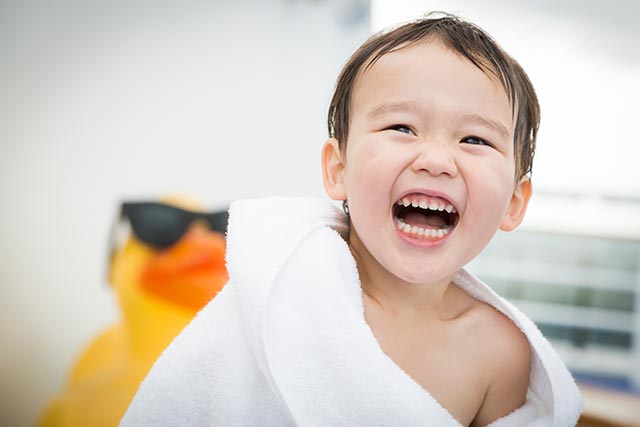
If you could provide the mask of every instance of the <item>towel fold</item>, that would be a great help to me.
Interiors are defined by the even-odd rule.
[[[356,264],[343,237],[348,228],[344,214],[325,199],[285,199],[271,198],[235,202],[231,205],[227,244],[227,265],[230,281],[218,295],[173,342],[156,363],[143,383],[121,423],[125,426],[198,426],[209,425],[240,426],[268,425],[279,426],[460,426],[459,422],[426,391],[384,354],[364,319],[362,298]],[[476,298],[493,306],[511,319],[529,339],[532,347],[532,362],[527,404],[511,414],[492,423],[490,427],[574,427],[580,411],[580,397],[574,382],[560,359],[532,322],[518,310],[469,273],[463,270],[454,278],[454,283]]]

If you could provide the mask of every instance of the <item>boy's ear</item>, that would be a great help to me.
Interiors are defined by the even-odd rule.
[[[334,138],[330,138],[325,142],[322,152],[322,167],[324,188],[328,196],[334,200],[344,200],[347,198],[344,184],[344,163],[339,145],[338,140]]]
[[[522,222],[532,193],[532,184],[530,178],[525,176],[517,183],[506,211],[499,228],[504,231],[512,231]]]

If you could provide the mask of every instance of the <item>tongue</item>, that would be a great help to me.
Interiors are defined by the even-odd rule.
[[[404,222],[412,226],[417,226],[423,228],[428,228],[441,229],[445,227],[446,223],[444,219],[440,216],[436,214],[425,214],[418,212],[413,211],[409,211],[403,218]]]

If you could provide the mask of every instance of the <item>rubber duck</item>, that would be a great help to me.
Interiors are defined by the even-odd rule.
[[[228,280],[224,261],[225,243],[226,211],[205,214],[200,204],[184,197],[170,197],[161,202],[127,203],[122,205],[123,218],[118,219],[114,241],[109,262],[109,281],[114,288],[121,313],[121,321],[103,332],[89,344],[77,360],[62,391],[47,407],[40,418],[39,425],[43,427],[117,426],[140,384],[157,358],[170,342],[217,293]]]

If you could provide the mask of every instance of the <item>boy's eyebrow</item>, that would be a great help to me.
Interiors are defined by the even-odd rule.
[[[489,119],[477,114],[466,114],[461,117],[461,121],[468,123],[477,124],[488,128],[493,130],[506,139],[510,139],[510,134],[506,127],[502,124],[500,122]]]
[[[476,124],[490,129],[506,139],[510,139],[511,137],[506,126],[497,121],[489,119],[478,114],[471,113],[460,115],[460,122],[467,123]],[[368,115],[370,119],[389,113],[414,113],[420,109],[420,106],[413,102],[397,102],[389,104],[382,104],[371,109],[367,115]]]
[[[417,104],[413,102],[398,102],[396,103],[387,103],[379,105],[372,109],[367,114],[369,118],[374,118],[381,115],[392,112],[415,112],[420,109]]]
[[[393,112],[408,112],[413,113],[420,110],[420,106],[414,102],[406,101],[408,102],[387,103],[379,105],[371,109],[367,114],[370,119],[372,119],[378,116]],[[474,113],[468,113],[461,116],[459,121],[466,123],[477,124],[488,128],[498,133],[498,134],[506,139],[510,139],[510,134],[506,127],[502,123],[495,121]]]

